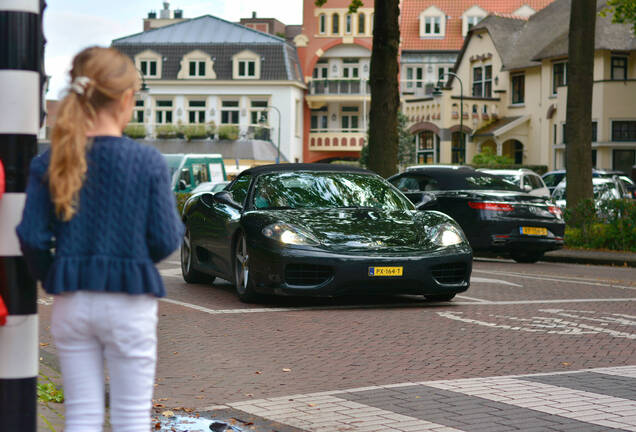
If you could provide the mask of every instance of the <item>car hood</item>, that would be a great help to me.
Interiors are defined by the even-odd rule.
[[[444,214],[437,212],[424,212],[415,210],[395,211],[385,211],[380,209],[354,208],[345,209],[309,209],[254,211],[251,216],[260,219],[259,225],[263,227],[270,223],[283,222],[304,229],[314,235],[320,242],[323,247],[338,251],[379,250],[394,250],[398,251],[409,250],[431,250],[440,248],[431,241],[433,232],[440,224],[449,222],[457,226],[453,220]]]

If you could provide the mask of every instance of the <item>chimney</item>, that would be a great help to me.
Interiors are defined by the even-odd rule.
[[[157,15],[155,11],[151,11],[149,12],[148,13],[148,19],[156,19],[157,17]]]
[[[171,18],[170,9],[169,10],[170,3],[168,2],[163,2],[163,7],[165,8],[161,10],[160,13],[160,18],[163,19],[169,19]]]
[[[256,11],[253,11],[252,13],[252,17],[253,19],[257,17],[257,15]]]
[[[181,9],[175,9],[174,12],[174,18],[177,19],[182,19],[183,17],[183,10]]]

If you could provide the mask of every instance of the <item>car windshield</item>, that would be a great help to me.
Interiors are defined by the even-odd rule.
[[[511,175],[493,174],[500,177],[506,181],[512,184],[519,186],[520,182],[520,176],[516,175]]]
[[[284,172],[260,175],[254,188],[253,199],[253,206],[258,209],[336,208],[375,208],[385,210],[410,210],[415,209],[410,201],[394,189],[385,181],[379,177],[373,175],[358,173],[336,172]]]

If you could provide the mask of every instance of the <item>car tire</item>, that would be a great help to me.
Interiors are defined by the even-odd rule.
[[[193,254],[191,246],[191,239],[189,229],[186,229],[181,247],[180,256],[182,275],[185,282],[190,284],[199,283],[213,283],[215,277],[198,271],[193,268]]]
[[[450,301],[454,298],[456,294],[452,293],[453,294],[447,294],[427,295],[425,296],[426,300],[430,301],[439,302]]]
[[[257,301],[259,297],[254,291],[253,280],[250,276],[249,261],[249,255],[247,249],[247,243],[245,234],[240,231],[236,238],[233,249],[234,263],[233,267],[234,273],[234,284],[238,298],[243,302],[249,303]]]
[[[535,263],[543,257],[544,253],[542,252],[512,252],[511,255],[512,259],[518,263]]]

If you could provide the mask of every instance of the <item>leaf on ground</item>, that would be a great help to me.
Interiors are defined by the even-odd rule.
[[[175,417],[175,416],[174,412],[170,410],[165,410],[167,411],[163,411],[162,414],[165,417]]]
[[[291,372],[291,369],[289,368],[283,368],[282,371],[285,372]]]

